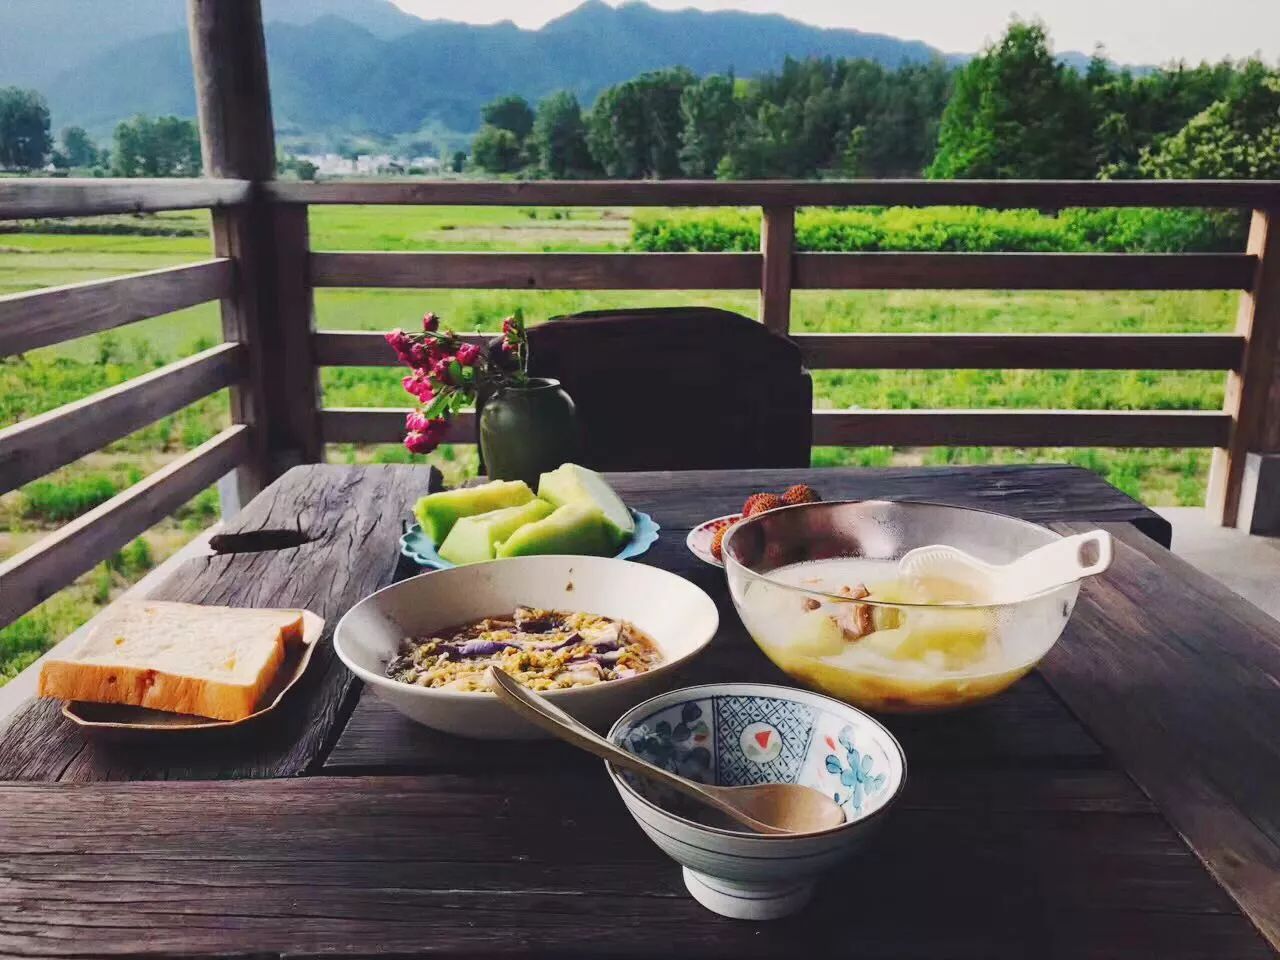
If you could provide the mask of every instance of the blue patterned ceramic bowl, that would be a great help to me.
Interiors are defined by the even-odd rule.
[[[399,540],[402,554],[422,567],[439,570],[453,569],[456,565],[438,555],[436,546],[422,530],[419,524],[414,523]],[[647,513],[630,510],[637,526],[633,535],[612,559],[630,559],[644,554],[658,538],[660,527]]]
[[[890,732],[873,718],[844,703],[806,691],[765,684],[716,684],[676,690],[645,701],[622,716],[610,730],[609,738],[632,753],[692,780],[726,786],[779,782],[805,784],[831,796],[845,810],[846,823],[826,831],[794,836],[759,835],[712,819],[714,814],[643,779],[606,766],[630,812],[656,845],[683,866],[686,885],[697,901],[721,915],[749,919],[768,919],[793,913],[808,903],[818,874],[852,853],[879,824],[906,781],[904,751]]]

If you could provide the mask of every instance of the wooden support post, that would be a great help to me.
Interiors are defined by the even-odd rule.
[[[1234,418],[1227,448],[1215,450],[1209,485],[1208,508],[1224,526],[1238,526],[1251,532],[1280,533],[1275,522],[1280,513],[1280,465],[1274,461],[1280,453],[1280,210],[1258,210],[1253,213],[1247,251],[1258,259],[1254,284],[1241,298],[1236,330],[1247,340],[1240,368],[1229,375],[1224,409]]]
[[[792,283],[795,208],[766,206],[762,211],[761,234],[762,265],[761,269],[760,314],[761,320],[770,331],[785,336],[789,333]]]
[[[267,204],[260,185],[275,178],[276,155],[260,0],[188,0],[189,27],[205,173],[209,176],[252,181],[253,186],[248,203],[214,213],[214,242],[218,254],[235,260],[237,290],[222,304],[223,337],[246,345],[247,375],[244,385],[232,392],[233,421],[252,426],[249,461],[237,473],[237,497],[243,504],[280,473],[298,463],[319,461],[322,455],[318,407],[318,382],[311,349],[312,299],[308,270],[307,209],[303,206]]]

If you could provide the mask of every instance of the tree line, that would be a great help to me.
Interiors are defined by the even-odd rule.
[[[1263,178],[1280,176],[1280,72],[1257,60],[1169,66],[1140,72],[1111,65],[1100,48],[1083,73],[1055,59],[1044,25],[1014,20],[1000,40],[958,69],[940,62],[889,68],[867,60],[787,59],[779,71],[748,79],[723,74],[699,78],[683,67],[652,71],[603,90],[588,110],[569,92],[556,93],[534,106],[516,93],[499,98],[482,109],[483,124],[472,145],[472,164],[489,172],[551,177],[669,178],[680,177],[735,179],[781,177],[1086,178],[1188,177]]]
[[[137,116],[116,125],[111,147],[100,147],[81,126],[70,126],[63,129],[56,140],[52,137],[50,111],[38,91],[9,87],[0,89],[0,169],[27,171],[42,169],[49,165],[58,170],[84,170],[94,174],[135,177],[199,176],[202,164],[198,130],[193,121],[171,116],[153,117]]]

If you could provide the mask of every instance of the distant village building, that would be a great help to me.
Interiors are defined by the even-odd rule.
[[[440,159],[430,156],[402,157],[385,154],[362,154],[352,158],[333,153],[316,155],[299,154],[295,159],[312,163],[320,176],[372,176],[407,173],[414,169],[436,174],[441,167]]]

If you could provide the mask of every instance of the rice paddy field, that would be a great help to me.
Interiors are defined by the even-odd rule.
[[[798,332],[1209,332],[1231,330],[1237,297],[1231,293],[854,291],[797,293],[792,326]],[[861,370],[815,372],[816,403],[828,409],[962,407],[1113,409],[1213,409],[1221,406],[1225,378],[1219,373],[1134,371],[927,371]],[[610,251],[630,248],[634,211],[623,209],[316,207],[311,214],[311,245],[320,250],[445,250]],[[209,257],[208,215],[193,212],[0,225],[0,295],[160,268]],[[209,304],[24,355],[0,359],[0,428],[207,348],[220,338],[217,304]],[[155,468],[209,438],[228,422],[226,396],[215,395],[0,499],[0,559],[11,556],[59,525],[104,501]],[[564,313],[617,305],[706,304],[755,315],[756,294],[710,292],[425,291],[336,289],[316,292],[316,320],[321,329],[374,330],[413,326],[430,309],[457,330],[497,330],[504,316],[521,309],[530,323]],[[1061,461],[1084,465],[1151,505],[1202,503],[1209,452],[1147,449],[870,448],[815,448],[816,466]],[[68,589],[0,632],[0,684],[219,516],[216,491],[210,489]],[[324,370],[323,387],[326,405],[408,406],[396,371],[389,368]],[[427,458],[412,458],[399,447],[345,445],[329,449],[329,459],[341,462],[436,462],[453,481],[475,470],[475,451],[467,447],[446,448]]]

